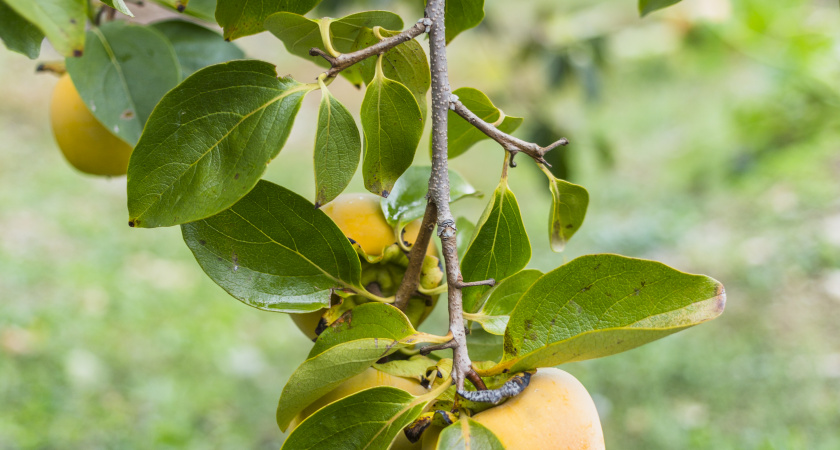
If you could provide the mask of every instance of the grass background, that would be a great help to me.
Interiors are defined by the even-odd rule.
[[[489,1],[484,25],[457,38],[451,47],[452,87],[471,86],[484,90],[506,113],[527,118],[517,136],[546,142],[562,134],[574,142],[555,159],[571,180],[589,188],[591,201],[586,223],[562,255],[548,251],[546,225],[550,195],[542,177],[523,156],[511,177],[535,251],[531,266],[547,270],[584,253],[609,252],[660,260],[682,270],[711,275],[727,285],[728,308],[720,319],[624,354],[563,367],[582,380],[598,403],[609,448],[840,449],[840,194],[838,8],[834,1],[686,0],[680,8],[639,20],[632,0],[545,1],[508,5]],[[47,113],[54,77],[34,74],[34,62],[6,51],[0,52],[0,439],[0,449],[81,448],[278,448],[283,438],[274,421],[274,407],[285,382],[311,345],[285,315],[262,312],[237,303],[203,275],[176,229],[135,230],[126,226],[125,178],[103,179],[81,175],[66,164],[51,137]],[[286,146],[265,176],[310,198],[314,192],[311,159],[318,95],[307,98]],[[495,145],[485,142],[451,164],[483,191],[492,192],[502,159]],[[241,40],[249,55],[277,63],[279,72],[305,81],[319,72],[314,65],[292,58],[268,35]],[[386,1],[356,3],[324,2],[319,12],[334,16],[364,7],[387,7]],[[355,112],[363,95],[340,80],[330,89]],[[476,220],[484,201],[467,200],[454,206],[456,213]],[[434,332],[445,332],[442,310],[426,326]],[[415,162],[428,164],[425,139]],[[363,190],[358,175],[351,189]]]

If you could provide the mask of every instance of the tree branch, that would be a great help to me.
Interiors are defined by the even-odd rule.
[[[427,0],[426,17],[431,20],[430,35],[430,58],[432,102],[431,112],[432,120],[432,172],[429,183],[429,197],[437,206],[438,234],[441,241],[441,248],[447,276],[448,292],[449,326],[454,342],[452,378],[458,389],[463,390],[465,377],[473,368],[467,351],[462,302],[462,292],[457,286],[461,276],[457,250],[455,221],[449,207],[450,191],[447,154],[447,122],[451,93],[448,75],[445,29],[445,0]]]
[[[435,224],[437,209],[434,202],[429,201],[416,239],[408,255],[409,264],[396,294],[394,306],[404,311],[408,302],[418,288],[422,266]]]
[[[308,53],[312,56],[321,56],[330,63],[331,68],[325,72],[328,78],[337,76],[340,72],[369,57],[381,54],[400,44],[409,41],[426,32],[427,28],[430,23],[425,19],[421,19],[412,27],[396,35],[381,40],[377,43],[369,47],[351,53],[341,54],[336,57],[334,57],[317,47],[313,47]]]
[[[520,152],[532,157],[536,162],[550,166],[544,158],[545,154],[557,147],[568,145],[569,141],[564,137],[546,147],[542,147],[534,143],[530,143],[510,135],[500,130],[493,125],[484,121],[456,99],[451,102],[452,110],[482,132],[489,137],[498,143],[511,154],[510,163],[511,167],[516,167],[513,159],[516,154]]]

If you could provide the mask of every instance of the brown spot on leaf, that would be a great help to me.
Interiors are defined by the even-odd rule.
[[[570,229],[574,228],[574,225],[573,224],[569,224],[565,226],[566,229]]]
[[[199,244],[203,246],[206,245],[206,241],[202,239],[203,240],[199,240]]]
[[[531,329],[532,325],[532,321],[530,319],[524,321],[524,328],[526,331]]]
[[[121,119],[125,120],[129,120],[135,117],[135,115],[133,111],[129,110],[125,110],[120,116]]]
[[[76,57],[80,57],[83,55],[83,51],[79,49],[74,49],[73,52],[73,56]]]
[[[129,227],[135,227],[135,221],[131,221],[131,219],[128,223]]]
[[[234,180],[238,180],[240,178],[240,174],[238,173],[237,172],[234,176]]]

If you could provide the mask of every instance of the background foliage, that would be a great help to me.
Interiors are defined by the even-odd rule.
[[[470,86],[486,92],[507,115],[528,118],[516,134],[543,143],[559,132],[571,138],[573,146],[553,152],[555,173],[587,187],[591,195],[587,222],[561,256],[550,252],[545,231],[548,197],[543,176],[523,161],[510,178],[535,249],[530,266],[545,271],[584,253],[607,252],[656,259],[683,270],[711,275],[727,284],[728,312],[715,322],[624,354],[563,367],[583,381],[598,403],[608,444],[625,448],[838,448],[840,441],[836,393],[840,387],[840,339],[835,331],[840,318],[840,169],[836,43],[837,4],[832,1],[780,0],[684,1],[679,7],[638,19],[636,5],[624,0],[534,1],[511,10],[502,2],[488,2],[485,22],[474,31],[461,34],[451,47],[453,87]],[[34,65],[23,56],[0,51],[0,216],[0,448],[84,447],[89,448],[277,448],[282,439],[272,415],[283,386],[310,346],[284,315],[263,313],[239,304],[202,274],[176,228],[133,232],[125,224],[125,181],[82,177],[63,162],[50,135],[47,116],[53,77],[32,75]],[[313,191],[311,150],[315,127],[297,126],[266,177],[308,197]],[[451,164],[486,194],[493,193],[501,156],[496,145],[484,140]],[[288,54],[267,35],[241,39],[249,55],[278,63],[279,72],[308,82],[319,69]],[[363,95],[341,79],[329,87],[356,115]],[[316,122],[319,97],[305,98],[297,121]],[[325,0],[318,11],[336,18],[359,9]],[[466,198],[455,211],[477,218],[485,203]],[[443,334],[445,308],[421,328]],[[356,174],[350,189],[362,191],[361,174]],[[427,162],[426,152],[417,152],[417,163]],[[366,8],[387,3],[366,0]],[[408,24],[416,11],[402,14]]]

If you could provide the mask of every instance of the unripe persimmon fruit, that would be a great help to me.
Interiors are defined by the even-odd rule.
[[[53,133],[58,145],[68,162],[77,169],[88,174],[108,176],[126,175],[129,158],[132,151],[132,147],[110,132],[95,118],[79,95],[69,76],[65,74],[59,80],[55,87],[51,102],[50,116]]]
[[[417,381],[388,374],[369,367],[366,371],[345,381],[333,390],[306,407],[290,424],[290,429],[293,429],[305,419],[322,407],[363,390],[376,387],[387,386],[398,388],[416,396],[428,393],[427,389],[422,386]],[[400,450],[421,449],[420,443],[411,444],[401,431],[390,448],[394,450]]]
[[[600,420],[594,402],[582,384],[569,373],[555,368],[541,368],[531,378],[529,386],[519,395],[508,400],[504,403],[475,415],[472,419],[488,428],[496,435],[507,450],[524,450],[543,449],[566,450],[603,450],[605,446]],[[423,437],[423,449],[435,449],[441,428],[426,430]]]

